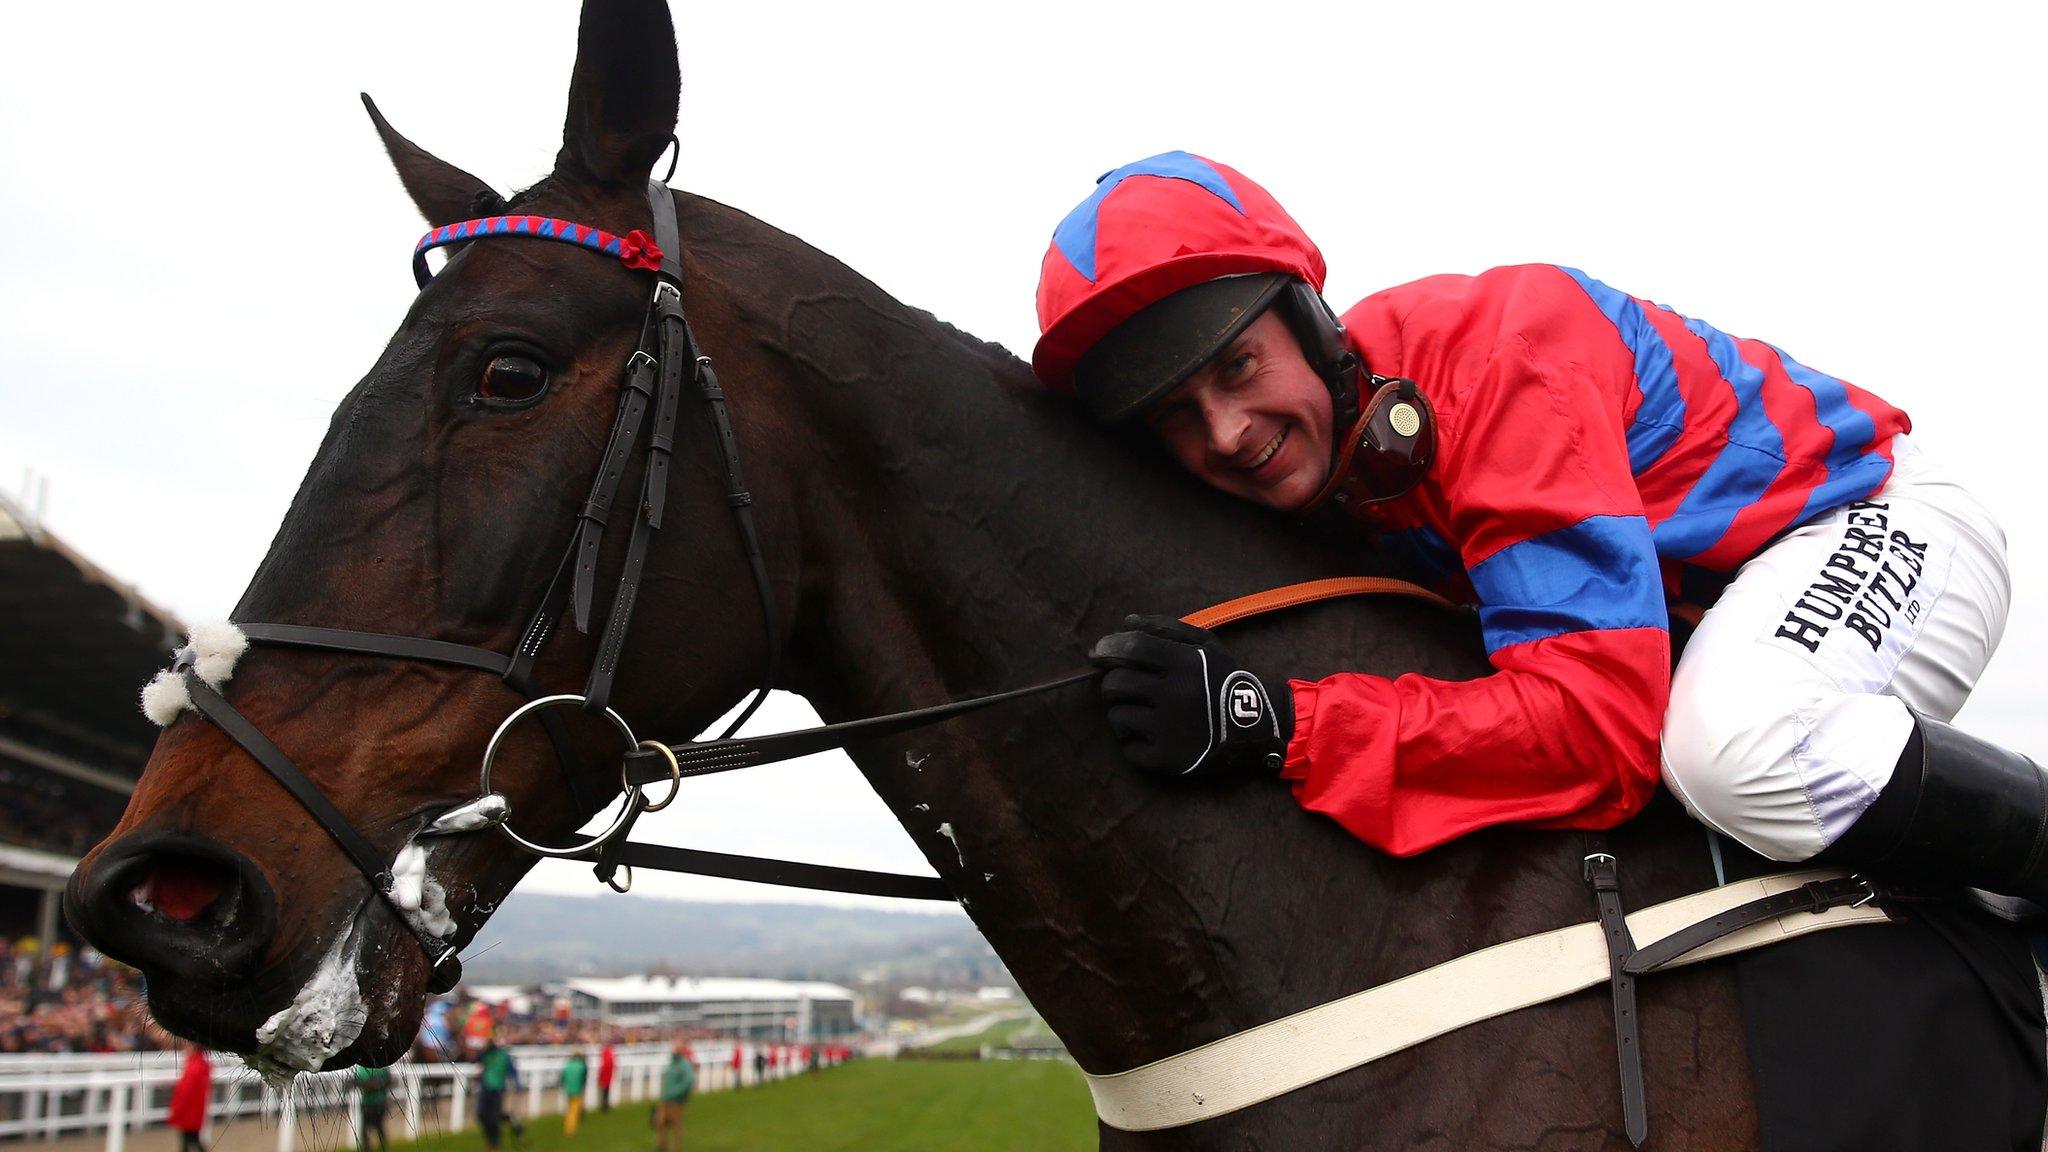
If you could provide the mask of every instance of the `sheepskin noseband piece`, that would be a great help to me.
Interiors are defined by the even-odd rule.
[[[183,711],[194,707],[184,674],[189,670],[217,692],[232,676],[236,663],[248,648],[249,640],[235,624],[225,621],[193,625],[186,645],[175,654],[173,667],[159,672],[141,691],[141,706],[147,718],[160,727],[168,727]]]
[[[664,254],[653,238],[636,228],[621,236],[567,220],[529,215],[504,215],[456,222],[428,232],[416,243],[412,266],[418,286],[424,288],[435,275],[427,266],[426,254],[433,249],[485,237],[520,236],[568,242],[618,259],[629,269],[654,271],[661,268]]]

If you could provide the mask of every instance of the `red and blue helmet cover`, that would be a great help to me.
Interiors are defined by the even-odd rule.
[[[1036,299],[1041,335],[1033,354],[1033,368],[1046,386],[1071,391],[1073,367],[1096,341],[1147,306],[1192,285],[1223,276],[1276,271],[1294,275],[1320,291],[1327,273],[1320,251],[1288,213],[1262,187],[1226,166],[1180,150],[1141,159],[1103,174],[1095,190],[1059,223],[1043,261]]]

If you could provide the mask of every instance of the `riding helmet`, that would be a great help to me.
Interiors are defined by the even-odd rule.
[[[1352,379],[1357,361],[1344,347],[1341,327],[1319,295],[1326,273],[1322,255],[1303,230],[1264,189],[1233,169],[1180,150],[1140,160],[1103,174],[1094,192],[1060,222],[1044,259],[1036,298],[1042,334],[1032,357],[1039,379],[1056,390],[1073,392],[1098,419],[1113,423],[1137,414],[1178,386],[1269,308],[1278,304],[1313,366],[1329,382],[1341,409],[1355,403]]]

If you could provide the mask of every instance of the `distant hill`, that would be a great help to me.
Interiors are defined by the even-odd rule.
[[[570,896],[514,892],[493,916],[464,960],[467,978],[481,982],[527,982],[568,976],[653,971],[685,975],[745,975],[840,982],[1008,983],[1007,972],[965,916],[782,904],[741,904],[680,901],[644,896]]]

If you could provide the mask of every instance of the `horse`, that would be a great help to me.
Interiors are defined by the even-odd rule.
[[[1312,533],[1198,487],[1142,443],[1103,436],[1014,357],[898,301],[830,257],[728,205],[677,192],[686,315],[726,383],[775,619],[761,620],[707,410],[688,404],[679,418],[666,522],[651,549],[612,704],[645,732],[699,732],[768,672],[832,721],[925,707],[1070,673],[1128,611],[1184,611],[1260,588],[1390,563],[1360,540]],[[1406,860],[1373,851],[1263,779],[1166,786],[1124,770],[1091,692],[1073,688],[850,746],[850,755],[1082,1067],[1131,1068],[1494,944],[1590,919],[1579,835],[1492,829]],[[464,245],[417,298],[379,359],[345,399],[234,617],[430,638],[509,653],[542,595],[594,472],[646,308],[644,275],[558,244],[498,238]],[[315,819],[218,728],[187,716],[164,731],[118,827],[82,860],[66,897],[72,919],[99,948],[147,973],[150,1011],[173,1032],[286,1069],[389,1063],[412,1043],[435,972],[431,960]],[[1588,991],[1484,1022],[1252,1107],[1184,1128],[1100,1132],[1102,1148],[1626,1148],[1607,996]],[[236,664],[224,695],[307,772],[388,861],[448,809],[477,796],[476,765],[517,695],[478,671],[352,653],[254,648]],[[551,174],[508,201],[372,116],[408,194],[434,227],[506,210],[584,222],[621,234],[649,227],[645,181],[674,136],[680,87],[671,18],[660,0],[586,3],[561,149]],[[1658,1148],[1758,1148],[1759,1116],[1736,980],[1730,965],[1698,965],[1645,983],[1641,1039]],[[1348,671],[1469,678],[1488,671],[1471,617],[1414,603],[1349,601],[1236,624],[1229,643],[1268,683]],[[498,749],[495,784],[525,836],[567,836],[619,790],[617,737],[589,720],[570,724],[572,792],[552,748],[530,733]],[[1667,798],[1610,835],[1632,905],[1668,899],[1715,883],[1702,835]],[[533,860],[493,834],[421,840],[458,947],[471,939]],[[571,686],[595,658],[596,634],[563,630],[537,664],[539,683]],[[280,1045],[273,1023],[288,1011],[319,1023],[296,1047]],[[611,534],[600,566],[608,582],[622,566],[623,533]]]

